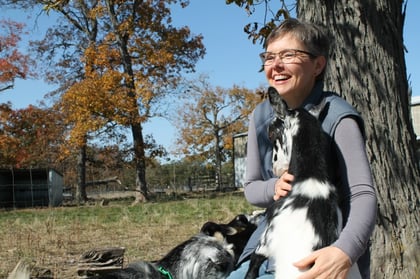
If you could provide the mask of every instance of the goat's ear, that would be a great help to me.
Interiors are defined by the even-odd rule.
[[[235,218],[226,225],[228,225],[232,227],[247,227],[249,223],[248,219],[245,215],[241,214],[236,216],[235,217]]]
[[[311,108],[310,108],[308,112],[316,118],[319,119],[320,115],[323,111],[325,107],[329,105],[326,100],[325,98],[317,105],[316,105]]]
[[[269,101],[275,112],[280,119],[284,119],[288,111],[288,109],[286,103],[283,101],[278,92],[274,87],[269,87],[268,89],[268,93]]]
[[[201,227],[200,232],[201,232],[207,235],[212,236],[214,235],[216,231],[220,231],[220,226],[217,224],[213,222],[207,222]]]

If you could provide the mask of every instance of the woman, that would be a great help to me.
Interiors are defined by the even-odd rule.
[[[329,46],[328,38],[318,26],[293,19],[287,19],[268,36],[265,45],[266,50],[261,56],[268,84],[276,89],[290,109],[301,107],[308,109],[325,99],[328,105],[320,120],[323,128],[330,136],[332,140],[331,146],[337,166],[335,183],[339,189],[342,209],[345,225],[337,241],[332,245],[316,251],[294,264],[299,269],[310,268],[300,276],[301,279],[318,278],[345,278],[351,266],[357,263],[363,278],[369,278],[369,254],[368,243],[375,224],[376,212],[376,196],[364,144],[363,120],[350,105],[337,95],[322,90],[322,81],[327,61]],[[274,177],[272,170],[272,147],[268,139],[267,128],[272,116],[272,108],[267,100],[258,105],[251,116],[248,133],[247,170],[245,187],[245,197],[251,204],[266,208],[275,200],[283,198],[292,188],[293,175],[286,172],[280,177]],[[264,220],[249,241],[239,261],[240,265],[228,278],[232,279],[243,278],[248,268],[250,254],[254,251],[265,225]],[[260,270],[260,278],[274,278],[272,261],[268,260]]]

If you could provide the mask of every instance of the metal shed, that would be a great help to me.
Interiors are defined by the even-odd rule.
[[[11,207],[21,208],[25,207],[46,206],[58,206],[62,203],[63,197],[63,179],[62,175],[53,169],[0,169],[0,208]]]
[[[246,163],[247,136],[247,133],[240,133],[242,134],[237,134],[233,136],[233,152],[234,156],[233,160],[234,164],[235,188],[240,188],[244,186],[245,177]]]

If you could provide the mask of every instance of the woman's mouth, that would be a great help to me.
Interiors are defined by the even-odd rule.
[[[275,82],[280,81],[284,81],[290,78],[290,76],[288,75],[277,75],[273,78]]]

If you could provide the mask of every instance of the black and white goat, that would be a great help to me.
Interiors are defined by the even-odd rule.
[[[100,275],[92,278],[113,279],[157,279],[161,278],[186,279],[206,279],[204,278],[219,279],[226,278],[234,268],[238,258],[249,238],[256,228],[256,224],[248,219],[245,215],[238,215],[232,221],[227,224],[217,224],[212,222],[208,222],[203,225],[199,233],[177,246],[161,259],[155,262],[147,262],[143,261],[131,263],[128,267],[111,273]]]
[[[293,175],[292,189],[287,196],[275,201],[267,211],[267,226],[255,251],[251,256],[250,266],[245,279],[257,278],[259,269],[263,261],[269,257],[275,259],[275,279],[290,279],[298,277],[304,270],[300,270],[292,264],[304,258],[314,251],[331,244],[337,239],[342,227],[342,217],[337,202],[337,190],[331,182],[330,173],[332,169],[329,156],[329,141],[317,118],[324,104],[308,113],[304,108],[289,110],[276,90],[271,87],[268,91],[269,99],[275,113],[275,117],[269,126],[269,136],[273,146],[273,171],[276,176],[280,177],[286,170]],[[347,278],[361,278],[356,264],[350,273],[357,276],[349,275]]]
[[[168,254],[158,261],[152,262],[141,261],[132,263],[127,267],[123,269],[104,274],[99,274],[89,278],[101,279],[165,279],[169,278],[176,279],[203,279],[207,278],[214,279],[219,279],[226,278],[236,265],[238,257],[242,252],[251,235],[255,230],[259,221],[261,213],[249,216],[241,215],[236,216],[232,221],[227,224],[219,224],[212,222],[208,222],[203,225],[199,233],[172,249]],[[22,262],[20,262],[10,274],[8,279],[29,279],[30,275],[29,266]]]

